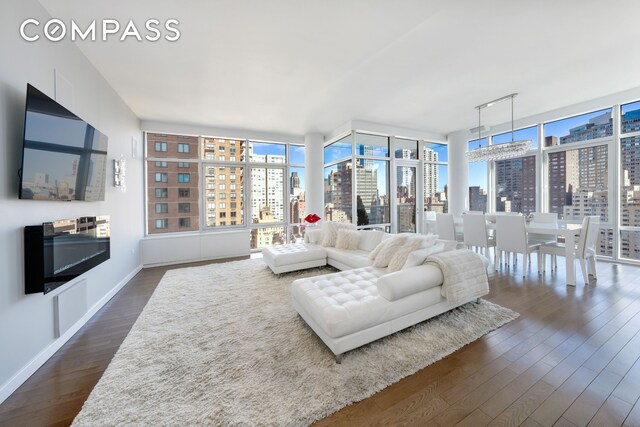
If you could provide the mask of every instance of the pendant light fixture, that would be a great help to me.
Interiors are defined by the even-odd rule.
[[[511,100],[511,142],[493,145],[489,145],[465,152],[469,162],[492,161],[505,159],[522,156],[531,148],[532,140],[514,140],[514,99],[517,93],[513,93],[475,107],[478,111],[478,140],[481,140],[481,110],[492,106],[506,100]]]

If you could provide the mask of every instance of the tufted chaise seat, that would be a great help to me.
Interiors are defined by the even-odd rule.
[[[451,304],[441,295],[443,276],[441,271],[436,265],[426,264],[391,273],[383,268],[365,267],[296,280],[291,284],[292,303],[298,313],[339,359],[341,354],[449,310],[461,304]]]
[[[308,313],[313,316],[330,337],[339,337],[370,326],[377,319],[382,319],[386,318],[384,305],[378,296],[376,283],[378,278],[387,272],[385,270],[372,267],[365,267],[354,270],[350,270],[303,279],[299,285],[292,288],[293,296]]]
[[[271,246],[262,250],[263,259],[273,272],[277,274],[304,269],[322,266],[326,265],[327,252],[322,246],[304,243],[296,243],[292,244]]]

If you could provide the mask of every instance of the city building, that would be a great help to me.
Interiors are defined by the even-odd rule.
[[[198,164],[191,161],[198,158],[198,138],[174,135],[153,133],[148,136],[146,146],[148,158],[155,159],[147,161],[147,183],[148,187],[147,196],[147,227],[149,234],[199,230],[200,226],[199,205],[199,177]],[[169,158],[185,160],[183,161],[173,161],[161,160]]]
[[[469,210],[476,211],[486,212],[487,208],[487,194],[485,190],[478,186],[469,186]]]

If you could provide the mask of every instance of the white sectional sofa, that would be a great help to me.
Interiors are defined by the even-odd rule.
[[[418,265],[405,267],[398,271],[391,272],[386,268],[374,267],[369,255],[380,243],[392,236],[380,231],[358,231],[358,249],[342,249],[330,246],[322,246],[322,230],[307,231],[305,243],[269,248],[263,251],[264,260],[275,274],[328,264],[343,271],[295,280],[291,285],[292,303],[298,313],[336,356],[339,363],[343,353],[369,343],[479,298],[488,291],[470,296],[463,300],[452,303],[443,296],[443,272],[436,264],[423,264],[418,256]],[[487,260],[482,256],[465,251],[467,259],[476,257],[480,261],[478,274],[486,275]],[[436,240],[438,251],[451,251],[456,249],[457,242]]]

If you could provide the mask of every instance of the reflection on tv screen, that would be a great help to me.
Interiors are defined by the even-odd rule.
[[[19,196],[23,199],[52,200],[80,200],[95,201],[104,200],[106,177],[107,149],[107,137],[41,92],[29,85],[28,89],[25,119],[21,192]]]

